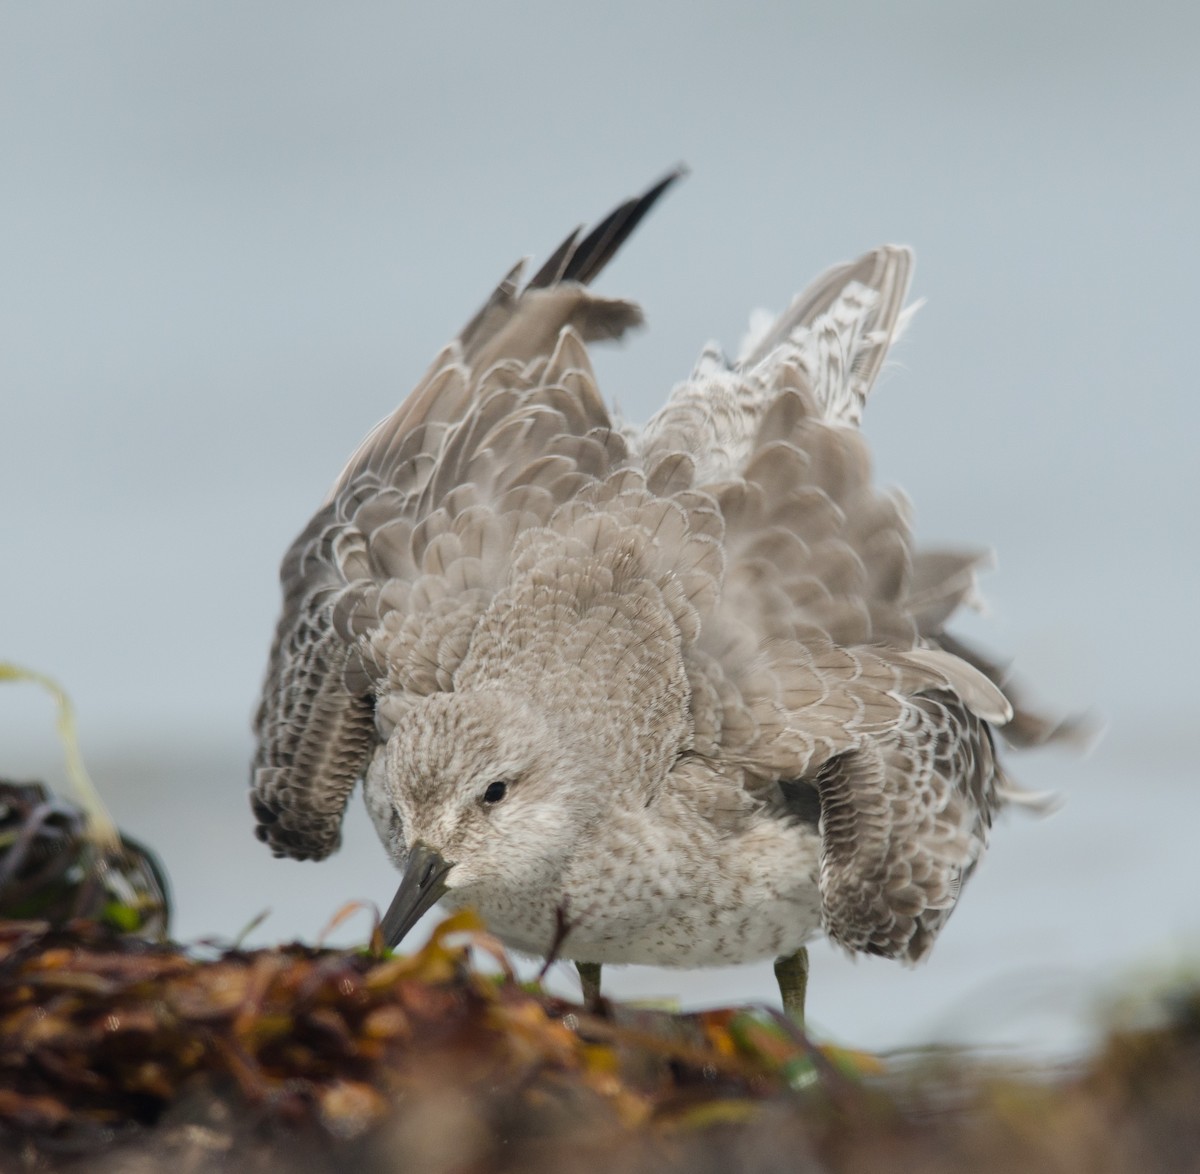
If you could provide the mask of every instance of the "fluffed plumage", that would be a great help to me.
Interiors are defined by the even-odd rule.
[[[710,349],[642,431],[621,426],[599,395],[584,344],[619,337],[642,320],[633,302],[599,297],[586,287],[675,177],[674,173],[583,236],[573,232],[525,286],[517,265],[399,407],[370,433],[282,564],[284,603],[258,713],[252,799],[260,836],[279,855],[318,860],[337,849],[345,803],[359,778],[385,847],[402,866],[418,842],[449,861],[447,901],[478,905],[499,935],[517,948],[545,953],[565,912],[567,958],[693,965],[789,953],[820,931],[848,949],[916,960],[927,951],[983,852],[993,814],[1013,791],[998,763],[993,730],[1013,728],[1020,743],[1043,741],[1062,729],[1012,707],[995,666],[945,633],[946,621],[975,596],[979,551],[914,551],[906,501],[872,486],[867,447],[857,424],[904,315],[912,258],[908,249],[886,245],[821,276],[732,364]]]

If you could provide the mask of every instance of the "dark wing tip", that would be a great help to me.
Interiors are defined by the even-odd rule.
[[[257,839],[269,846],[276,857],[288,857],[299,860],[323,859],[336,850],[340,843],[340,818],[324,818],[314,819],[311,813],[299,811],[275,798],[252,791],[251,804],[256,822],[254,833]]]
[[[562,280],[563,274],[576,249],[577,243],[584,226],[580,225],[575,228],[554,251],[528,283],[529,289],[547,288]]]
[[[663,194],[676,182],[689,174],[685,165],[681,164],[671,170],[643,193],[623,202],[606,216],[580,241],[581,229],[577,229],[564,240],[529,283],[527,289],[545,288],[560,282],[571,281],[586,285],[595,279]]]

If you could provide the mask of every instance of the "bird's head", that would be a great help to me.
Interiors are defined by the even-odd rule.
[[[538,883],[553,882],[598,818],[605,790],[572,739],[550,724],[535,705],[499,689],[434,694],[408,709],[368,777],[368,802],[379,834],[405,874],[381,928],[389,946],[395,946],[424,912],[449,890],[506,889],[518,892]]]

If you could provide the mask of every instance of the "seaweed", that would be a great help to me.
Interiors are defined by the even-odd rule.
[[[1200,989],[1178,991],[1162,1005],[1158,1024],[1113,1034],[1103,1051],[1080,1067],[1030,1074],[964,1056],[887,1061],[817,1045],[779,1013],[755,1006],[676,1014],[610,1004],[582,1006],[517,981],[502,950],[469,910],[446,919],[417,953],[392,956],[378,942],[356,950],[317,949],[299,944],[257,950],[229,949],[212,958],[81,919],[56,928],[45,921],[0,922],[0,1132],[9,1152],[48,1169],[109,1161],[121,1171],[187,1157],[188,1169],[336,1169],[555,1170],[610,1165],[634,1169],[918,1169],[1194,1170],[1200,1147]],[[479,954],[500,960],[501,973],[483,973],[473,962]]]
[[[35,683],[49,693],[56,705],[57,728],[75,801],[56,798],[44,784],[0,780],[0,919],[41,918],[58,925],[75,916],[101,920],[120,930],[159,939],[168,933],[171,909],[167,876],[152,852],[117,829],[86,769],[78,745],[73,708],[65,691],[47,675],[0,661],[0,681]]]
[[[0,783],[0,1170],[252,1170],[475,1171],[673,1170],[828,1171],[921,1170],[1188,1171],[1200,1169],[1200,985],[1182,981],[1153,1003],[1153,1016],[1111,1034],[1096,1055],[1076,1065],[1029,1071],[962,1053],[878,1057],[819,1044],[777,1010],[752,1005],[678,1014],[597,1000],[584,1006],[546,993],[540,982],[520,983],[504,949],[470,910],[445,919],[415,954],[391,954],[376,929],[360,949],[324,949],[296,943],[264,949],[189,947],[166,940],[170,911],[166,876],[152,853],[116,830],[81,767],[66,698],[54,683],[77,802],[54,797],[41,783]],[[334,925],[360,906],[346,905]]]

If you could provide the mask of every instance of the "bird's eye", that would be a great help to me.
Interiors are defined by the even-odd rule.
[[[498,803],[505,798],[508,788],[508,783],[505,781],[494,781],[488,785],[483,794],[482,801],[488,805],[493,805]]]

